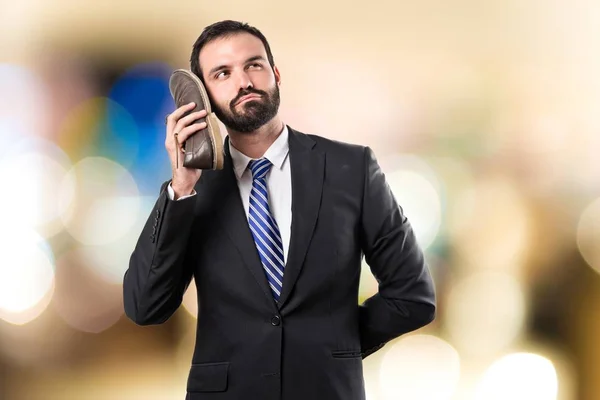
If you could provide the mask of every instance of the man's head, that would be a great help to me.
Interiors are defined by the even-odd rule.
[[[200,78],[206,87],[215,114],[227,127],[239,132],[251,132],[265,124],[277,115],[280,101],[279,89],[280,75],[276,66],[267,40],[259,30],[244,23],[226,20],[207,26],[194,44],[190,60],[192,72]]]

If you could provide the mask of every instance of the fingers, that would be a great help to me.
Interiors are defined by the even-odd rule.
[[[193,124],[184,128],[179,132],[178,133],[178,140],[181,146],[190,136],[191,136],[198,131],[205,129],[207,126],[206,122],[203,122],[199,123]]]
[[[175,126],[177,122],[181,117],[182,115],[191,110],[195,107],[195,103],[192,102],[178,108],[172,113],[167,117],[167,135],[170,131],[172,133],[173,129]]]
[[[184,128],[188,126],[197,120],[201,118],[206,116],[206,114],[207,114],[205,110],[201,110],[190,114],[184,117],[179,119],[176,124],[174,130],[174,132],[181,132]]]
[[[179,152],[185,152],[184,145],[185,141],[193,134],[207,127],[206,122],[194,123],[193,122],[207,115],[206,110],[201,110],[190,114],[183,117],[187,112],[192,111],[196,104],[192,102],[178,108],[166,118],[167,125],[165,142],[165,146],[171,155],[172,162],[175,161],[176,167],[179,163]]]
[[[181,117],[187,112],[188,112],[195,107],[195,103],[191,102],[189,104],[182,106],[177,109],[166,118],[167,125],[165,143],[168,149],[172,147],[174,133],[178,133],[193,122],[207,115],[206,110],[201,110],[190,114],[184,117]],[[179,142],[183,141],[180,136]]]

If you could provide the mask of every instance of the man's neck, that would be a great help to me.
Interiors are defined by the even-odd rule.
[[[256,130],[251,132],[238,132],[228,129],[228,132],[231,144],[242,153],[251,158],[256,159],[262,157],[267,150],[277,138],[283,130],[283,124],[280,118],[277,116],[270,121]]]

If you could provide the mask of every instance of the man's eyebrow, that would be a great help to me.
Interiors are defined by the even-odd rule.
[[[246,63],[259,60],[266,61],[264,57],[260,55],[256,55],[256,56],[251,57],[246,60]]]
[[[215,67],[210,70],[208,74],[211,75],[215,73],[220,70],[228,68],[229,66],[225,64],[223,64]],[[249,62],[261,60],[262,61],[267,61],[264,57],[260,55],[256,55],[249,58],[245,61],[245,63],[249,63]]]
[[[210,70],[208,74],[211,75],[216,72],[220,70],[224,69],[228,67],[227,65],[220,65],[216,67],[215,67]]]

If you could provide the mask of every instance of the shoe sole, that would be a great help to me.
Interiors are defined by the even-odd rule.
[[[207,126],[208,132],[210,136],[213,149],[213,169],[218,170],[222,169],[224,164],[223,140],[217,117],[212,111],[210,101],[203,84],[196,75],[185,69],[177,69],[172,74],[181,73],[190,78],[196,85],[200,92],[207,115],[205,119]]]

